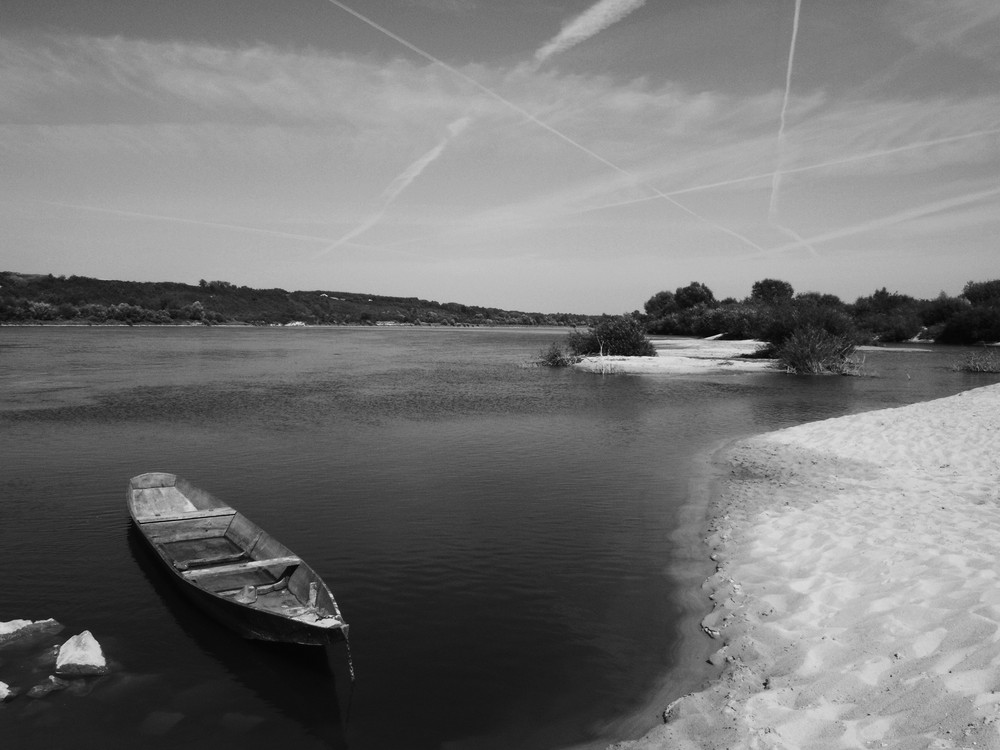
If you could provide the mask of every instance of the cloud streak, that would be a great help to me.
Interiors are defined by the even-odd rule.
[[[341,237],[320,255],[324,255],[366,232],[378,224],[390,206],[425,169],[442,155],[449,144],[463,132],[471,122],[471,118],[464,117],[450,123],[447,128],[448,132],[434,147],[416,159],[387,186],[381,194],[379,207],[357,226]]]
[[[992,188],[914,207],[875,219],[840,228],[770,249],[763,254],[768,255],[776,255],[801,248],[809,244],[821,244],[892,226],[933,214],[975,203],[1000,195],[1000,188]]]
[[[646,0],[601,0],[583,13],[566,23],[560,32],[536,51],[534,57],[536,65],[540,65],[553,56],[569,49],[594,36],[625,17],[645,4]]]

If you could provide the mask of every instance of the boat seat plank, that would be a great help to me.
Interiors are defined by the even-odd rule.
[[[133,505],[136,515],[140,520],[164,515],[194,511],[198,508],[179,490],[173,486],[156,486],[133,490]]]
[[[295,556],[280,557],[248,561],[232,564],[227,564],[210,567],[184,571],[183,575],[190,579],[212,574],[225,574],[247,570],[276,566],[291,566],[301,564],[301,559]]]
[[[184,571],[196,568],[204,568],[210,566],[216,569],[224,564],[239,561],[245,554],[241,551],[239,552],[224,554],[220,554],[198,558],[173,561],[174,568]]]
[[[152,538],[158,544],[170,544],[183,541],[193,541],[207,539],[224,538],[226,529],[218,527],[201,527],[194,529],[190,529],[174,532],[156,533]]]
[[[215,508],[189,511],[170,514],[163,514],[144,517],[137,517],[137,520],[144,525],[169,521],[188,520],[235,515],[236,511],[231,508]]]

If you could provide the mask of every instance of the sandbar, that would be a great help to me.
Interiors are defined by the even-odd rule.
[[[601,356],[589,356],[573,366],[577,369],[592,372],[615,374],[699,374],[773,371],[778,367],[774,359],[749,359],[745,357],[761,347],[763,342],[755,340],[724,341],[711,339],[678,338],[674,339],[652,339],[658,355],[649,357]]]

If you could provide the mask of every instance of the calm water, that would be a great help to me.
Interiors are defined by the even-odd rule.
[[[671,533],[690,490],[694,457],[721,440],[842,414],[926,400],[998,380],[951,372],[956,350],[868,352],[869,378],[794,378],[773,373],[705,377],[611,376],[521,366],[566,333],[558,330],[0,328],[0,561],[4,575],[0,620],[54,617],[67,626],[64,636],[91,629],[117,668],[85,694],[55,693],[40,701],[22,697],[0,707],[3,748],[49,748],[72,738],[72,747],[141,746],[151,748],[358,748],[552,748],[622,739],[616,719],[645,708],[677,657],[679,603],[671,576]],[[123,493],[129,477],[152,469],[178,473],[236,506],[305,558],[331,585],[350,624],[358,682],[351,688],[343,645],[324,650],[275,647],[241,641],[191,608],[163,578],[129,528]],[[0,680],[27,687],[43,666],[10,648],[0,651]]]

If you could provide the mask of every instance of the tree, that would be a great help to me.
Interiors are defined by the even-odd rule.
[[[645,302],[644,307],[645,312],[650,318],[659,319],[679,309],[674,293],[667,291],[661,291]]]
[[[963,289],[962,296],[966,299],[974,306],[995,306],[1000,305],[1000,279],[983,282],[968,282]]]
[[[688,309],[700,305],[711,306],[715,301],[714,294],[705,284],[698,282],[693,282],[685,287],[678,288],[675,293],[675,300],[678,306],[682,309]]]
[[[785,281],[773,279],[764,279],[753,283],[750,297],[751,301],[771,305],[785,303],[791,300],[794,294],[794,290],[791,284]]]
[[[994,343],[1000,341],[1000,306],[994,307],[979,306],[968,309],[953,316],[947,320],[937,340],[942,343],[953,344],[963,344]]]

